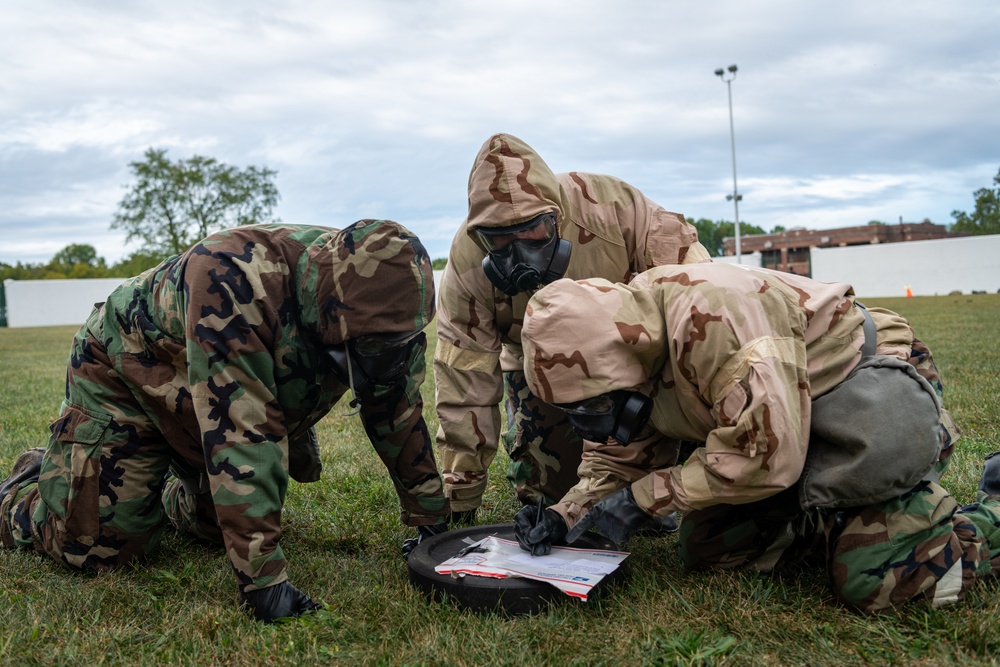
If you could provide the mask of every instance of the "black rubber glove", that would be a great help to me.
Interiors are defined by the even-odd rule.
[[[255,619],[267,623],[272,623],[276,620],[284,618],[294,618],[306,612],[321,609],[322,606],[297,589],[288,580],[270,587],[246,592],[241,592],[239,598],[241,607],[251,611]]]
[[[985,461],[983,474],[978,488],[988,496],[1000,496],[1000,451],[989,454],[986,458]]]
[[[662,537],[678,532],[680,525],[676,513],[672,513],[661,517],[653,517],[650,523],[638,531],[637,535],[649,537]]]
[[[606,497],[591,508],[569,532],[566,537],[567,542],[572,543],[592,527],[596,527],[597,531],[620,546],[625,544],[635,533],[652,522],[654,518],[645,512],[636,502],[630,487],[626,487]]]
[[[402,551],[404,559],[408,559],[411,552],[416,548],[419,543],[428,538],[442,533],[448,530],[448,523],[441,523],[441,524],[418,526],[417,529],[418,533],[416,537],[409,538],[404,541],[402,545]]]
[[[540,520],[536,521],[538,517],[538,508],[534,506],[525,506],[516,514],[514,522],[514,533],[520,547],[534,556],[543,556],[549,554],[554,543],[562,543],[568,529],[561,515],[552,510],[547,509],[542,512]]]

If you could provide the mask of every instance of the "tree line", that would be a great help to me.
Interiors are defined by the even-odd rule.
[[[186,249],[201,239],[218,230],[248,224],[281,222],[271,214],[280,197],[274,178],[278,172],[270,169],[253,166],[242,169],[220,162],[214,158],[196,155],[191,158],[172,161],[166,157],[166,150],[149,148],[142,159],[129,164],[134,179],[117,207],[109,228],[126,231],[126,244],[136,242],[139,248],[119,262],[109,266],[90,244],[71,244],[62,249],[48,263],[11,265],[0,263],[0,279],[45,279],[131,277]]]
[[[134,179],[119,204],[109,227],[126,232],[126,243],[138,243],[137,249],[117,263],[109,265],[90,244],[70,244],[55,254],[50,261],[36,264],[0,264],[0,279],[50,279],[131,277],[184,250],[215,231],[246,224],[281,222],[272,213],[280,197],[274,178],[278,172],[270,169],[252,166],[242,169],[202,156],[172,161],[167,158],[166,150],[149,148],[142,159],[129,164]],[[1000,173],[999,169],[991,187],[982,188],[973,193],[974,209],[970,212],[954,210],[952,231],[967,231],[974,235],[1000,234]],[[690,219],[698,231],[700,240],[712,256],[722,256],[724,238],[735,236],[735,224],[729,220]],[[741,236],[783,232],[785,228],[777,225],[769,231],[752,224],[740,222]],[[433,260],[434,269],[444,268],[446,257]],[[878,220],[868,224],[884,224]]]
[[[7,279],[23,280],[132,277],[154,266],[175,253],[150,248],[132,253],[117,263],[109,265],[103,257],[98,256],[96,249],[90,244],[70,244],[56,253],[50,261],[34,264],[7,264],[0,262],[0,281]],[[723,239],[734,234],[735,224],[730,221],[714,221],[704,218],[690,221],[698,229],[699,237],[712,256],[721,256]],[[741,236],[767,233],[757,226],[741,222]],[[447,262],[446,257],[432,260],[433,269],[442,270]],[[774,228],[770,233],[780,232],[784,229],[780,226]]]

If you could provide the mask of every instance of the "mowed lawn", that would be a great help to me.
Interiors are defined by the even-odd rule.
[[[1000,661],[1000,588],[994,579],[982,581],[960,605],[938,610],[918,602],[895,614],[865,617],[844,610],[831,598],[823,570],[801,564],[772,576],[749,572],[692,573],[684,570],[676,552],[676,537],[635,539],[630,546],[629,582],[598,602],[580,603],[570,600],[534,617],[507,618],[463,612],[446,603],[430,603],[410,586],[399,546],[411,532],[399,524],[395,494],[356,417],[343,417],[341,405],[319,425],[325,468],[322,481],[307,485],[292,484],[285,509],[283,542],[293,583],[327,606],[324,612],[290,623],[264,627],[237,610],[235,581],[222,551],[190,543],[168,530],[158,553],[147,561],[120,571],[98,575],[76,573],[31,553],[0,551],[0,664],[27,665],[223,664],[228,665],[717,665],[989,665]],[[867,305],[892,308],[910,318],[920,338],[930,345],[945,382],[945,399],[964,435],[944,483],[961,502],[973,502],[984,455],[1000,447],[1000,294],[864,300]],[[0,330],[0,478],[5,477],[19,452],[46,443],[48,425],[59,410],[72,327]],[[510,522],[517,508],[503,475],[507,460],[502,453],[494,464],[481,523]],[[426,420],[435,432],[433,374],[424,385]]]

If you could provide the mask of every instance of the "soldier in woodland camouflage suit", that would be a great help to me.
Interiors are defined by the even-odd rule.
[[[433,317],[435,298],[430,260],[417,237],[393,221],[361,220],[343,230],[275,225],[242,227],[210,236],[186,252],[126,282],[97,307],[75,338],[67,372],[66,397],[47,449],[24,453],[0,491],[0,538],[4,547],[32,549],[76,569],[97,570],[118,567],[155,550],[167,518],[181,531],[224,545],[238,581],[241,603],[263,622],[296,615],[319,606],[290,583],[281,545],[281,515],[289,476],[303,483],[319,479],[319,451],[313,427],[350,388],[369,437],[389,471],[402,505],[401,520],[423,536],[444,530],[450,513],[423,417],[419,390],[424,376],[425,336],[420,332]]]
[[[499,406],[506,382],[508,429],[502,439],[512,461],[507,473],[523,503],[533,503],[540,497],[551,504],[576,483],[582,445],[562,413],[539,401],[525,385],[521,352],[521,325],[527,300],[538,286],[563,276],[574,278],[600,277],[621,282],[653,266],[709,261],[709,255],[697,239],[697,231],[680,215],[664,210],[630,185],[614,177],[576,172],[555,174],[526,143],[508,134],[495,134],[485,142],[474,161],[468,184],[469,214],[455,236],[439,289],[438,342],[435,352],[436,408],[440,425],[436,440],[447,494],[459,521],[470,521],[481,503],[490,464],[497,452],[501,423]]]
[[[915,339],[907,320],[890,311],[871,308],[869,323],[849,284],[817,282],[800,276],[722,264],[654,268],[625,285],[601,280],[557,281],[538,292],[529,303],[522,335],[528,386],[541,398],[564,408],[575,427],[589,433],[578,484],[536,522],[532,511],[521,511],[514,523],[522,548],[544,554],[552,542],[575,539],[591,526],[621,544],[654,516],[683,511],[679,546],[686,565],[698,569],[752,565],[765,571],[824,544],[834,593],[847,605],[867,613],[887,609],[913,599],[929,599],[938,607],[961,599],[975,577],[1000,569],[1000,456],[986,463],[979,503],[962,507],[937,482],[954,448],[958,432],[938,401],[940,382],[928,348]],[[825,405],[859,382],[876,377],[876,392],[898,375],[904,384],[882,392],[873,420],[888,425],[869,450],[852,450],[851,436],[867,433],[866,397],[855,412],[828,419]],[[826,464],[812,463],[825,454],[842,457],[827,503],[804,502]],[[675,439],[702,443],[686,460],[678,455]],[[828,442],[818,435],[820,423],[848,434]],[[865,502],[840,490],[857,483]],[[895,430],[908,432],[903,438],[892,438]]]

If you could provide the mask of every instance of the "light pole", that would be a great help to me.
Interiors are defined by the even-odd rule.
[[[733,193],[727,195],[725,199],[733,201],[735,214],[735,251],[737,264],[741,264],[741,242],[738,203],[742,198],[737,189],[737,180],[734,125],[733,120],[731,82],[736,77],[737,66],[733,63],[725,70],[721,68],[715,70],[715,74],[727,84],[731,138],[731,142],[733,173]],[[730,76],[726,77],[727,71]]]

